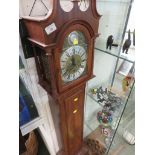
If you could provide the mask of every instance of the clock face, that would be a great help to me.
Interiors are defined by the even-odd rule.
[[[68,43],[68,45],[65,44],[65,48],[63,50],[60,60],[61,70],[61,74],[62,80],[66,83],[77,79],[83,75],[85,74],[87,63],[87,45],[85,42],[85,41],[84,37],[82,33],[77,31],[74,31],[70,33],[66,39],[66,40]]]

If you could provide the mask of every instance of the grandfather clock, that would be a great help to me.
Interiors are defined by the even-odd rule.
[[[98,29],[100,16],[97,12],[96,7],[96,0],[89,0],[89,7],[85,10],[81,10],[81,6],[82,2],[77,0],[72,0],[73,7],[69,12],[65,12],[62,8],[59,0],[51,0],[51,3],[53,10],[49,11],[48,15],[44,18],[40,18],[24,17],[24,23],[27,29],[28,33],[28,39],[32,45],[39,79],[39,83],[48,93],[50,104],[51,110],[55,124],[56,131],[60,149],[59,154],[66,155],[74,155],[78,154],[83,144],[83,131],[84,109],[85,87],[86,83],[89,79],[93,78],[93,69],[94,47],[94,42],[98,34]]]

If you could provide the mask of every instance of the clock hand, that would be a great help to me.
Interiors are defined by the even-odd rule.
[[[75,59],[73,55],[72,57],[72,65],[75,66],[76,66]]]

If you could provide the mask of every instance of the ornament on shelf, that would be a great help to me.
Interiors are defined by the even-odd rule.
[[[109,47],[110,51],[114,40],[112,35],[111,35],[107,38],[106,49],[108,49]]]
[[[91,93],[94,94],[98,93],[97,92],[97,88],[93,88],[92,90],[91,88]]]
[[[132,76],[126,76],[122,81],[122,88],[125,93],[128,89],[130,85],[132,78]]]
[[[99,111],[97,114],[97,119],[99,122],[99,123],[107,126],[108,125],[111,123],[112,123],[113,118],[112,120],[112,114],[109,112],[101,111],[103,112]]]
[[[92,138],[87,138],[85,141],[86,145],[89,147],[93,154],[100,155],[101,155],[105,154],[106,150],[105,146],[98,140],[97,141],[96,137],[92,136],[89,136]]]
[[[97,87],[90,89],[90,92],[92,96],[99,104],[103,106],[103,107],[102,111],[105,112],[110,112],[112,114],[118,109],[119,109],[122,104],[123,103],[121,98],[117,95],[110,91],[109,89],[102,86],[98,87]]]
[[[108,98],[107,92],[107,88],[106,87],[104,91],[102,87],[102,86],[98,88],[96,92],[97,94],[97,98],[99,103],[103,103],[102,102],[107,100]]]
[[[106,49],[108,49],[109,47],[110,51],[112,46],[117,47],[118,47],[118,44],[112,42],[114,41],[114,40],[112,35],[108,36],[106,45]]]
[[[128,54],[128,49],[130,48],[131,42],[131,40],[130,37],[131,39],[130,34],[130,30],[129,28],[128,35],[128,39],[126,39],[124,45],[123,44],[123,49],[122,53],[126,52],[124,53]]]

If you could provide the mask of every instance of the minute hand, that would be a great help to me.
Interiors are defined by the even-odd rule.
[[[72,56],[72,65],[75,66],[76,65],[74,56]]]

